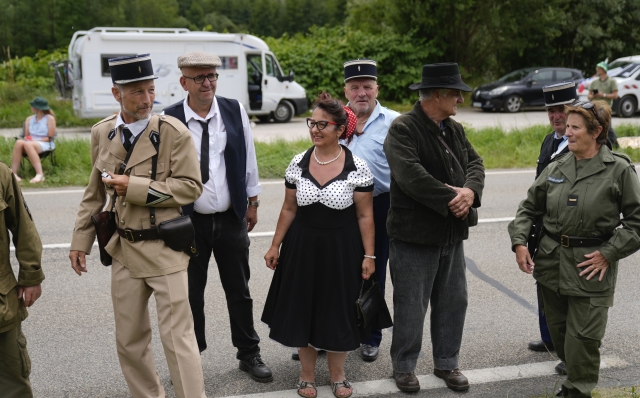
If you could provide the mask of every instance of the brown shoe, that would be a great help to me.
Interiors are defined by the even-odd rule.
[[[469,383],[467,378],[461,373],[459,369],[451,370],[444,370],[434,369],[434,375],[444,380],[448,388],[457,391],[463,391],[469,389]]]
[[[409,373],[399,373],[394,371],[393,376],[397,386],[400,391],[407,392],[416,392],[420,390],[420,386],[419,382],[417,378],[413,372]]]

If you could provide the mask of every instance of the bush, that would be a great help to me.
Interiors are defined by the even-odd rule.
[[[295,71],[296,81],[306,89],[309,101],[315,99],[319,91],[326,91],[337,97],[342,97],[344,82],[343,65],[345,61],[361,58],[369,58],[377,61],[380,90],[380,99],[385,101],[406,102],[412,97],[408,88],[410,84],[420,81],[422,66],[427,57],[435,52],[434,47],[426,41],[421,42],[406,36],[387,31],[374,35],[345,27],[313,27],[306,34],[297,34],[293,36],[284,35],[280,38],[265,38],[266,43],[277,56],[285,74],[291,69]]]
[[[62,49],[51,52],[44,50],[39,51],[34,57],[27,56],[11,59],[0,64],[0,84],[15,83],[21,86],[36,89],[49,89],[54,87],[54,77],[52,69],[47,65],[51,62],[67,59],[67,51]]]

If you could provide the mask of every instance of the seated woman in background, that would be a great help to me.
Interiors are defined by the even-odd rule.
[[[36,97],[30,104],[33,115],[29,116],[25,121],[24,128],[24,138],[16,140],[12,158],[12,170],[15,175],[17,180],[21,181],[17,174],[23,155],[26,155],[33,166],[37,175],[29,181],[32,183],[38,183],[45,180],[39,154],[43,152],[53,150],[55,146],[53,139],[56,129],[56,125],[54,113],[49,106],[47,100],[41,97]]]

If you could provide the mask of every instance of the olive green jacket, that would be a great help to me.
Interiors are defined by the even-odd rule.
[[[41,263],[42,246],[40,238],[24,200],[20,189],[10,169],[4,163],[0,163],[0,225],[4,226],[0,230],[0,334],[14,328],[27,317],[27,311],[17,296],[17,285],[28,287],[40,284],[44,279]],[[11,232],[13,243],[15,247],[15,254],[19,264],[19,271],[17,280],[12,269],[10,259],[10,240],[9,231]]]
[[[515,218],[508,226],[512,247],[527,244],[527,236],[534,221],[542,217],[545,228],[552,234],[583,237],[594,237],[613,233],[612,237],[601,246],[589,247],[564,247],[546,235],[541,239],[538,252],[533,260],[535,264],[533,275],[538,282],[564,295],[597,297],[612,296],[615,288],[619,259],[629,256],[640,248],[640,185],[634,166],[625,155],[613,153],[604,144],[596,156],[576,175],[576,158],[571,152],[548,166],[530,188],[526,198],[520,205]],[[601,282],[599,273],[590,280],[578,275],[583,269],[576,266],[587,259],[583,256],[598,249],[610,264]]]

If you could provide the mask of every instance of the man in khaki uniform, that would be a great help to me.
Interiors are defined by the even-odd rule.
[[[24,201],[20,189],[12,172],[4,163],[0,163],[0,225],[4,226],[0,230],[0,396],[8,398],[28,398],[33,396],[29,379],[31,364],[27,350],[25,337],[21,330],[21,323],[28,315],[26,308],[31,306],[41,296],[41,283],[44,279],[41,263],[42,246],[39,235]],[[9,234],[10,230],[20,268],[17,280],[12,270],[9,254]]]
[[[91,146],[93,167],[89,183],[80,206],[72,239],[70,257],[72,267],[78,275],[87,271],[85,255],[89,254],[96,235],[90,217],[110,207],[114,196],[117,230],[104,249],[113,257],[111,287],[116,329],[116,343],[121,367],[133,397],[164,397],[165,393],[156,371],[150,343],[152,337],[148,309],[148,300],[151,294],[155,296],[160,334],[176,395],[181,398],[205,397],[202,368],[189,304],[187,270],[189,256],[183,252],[171,250],[159,236],[151,221],[150,208],[155,209],[155,224],[181,216],[180,206],[191,203],[201,195],[202,187],[198,162],[190,132],[177,120],[169,116],[150,115],[154,100],[154,76],[149,54],[110,59],[109,63],[113,84],[112,93],[121,106],[119,114],[106,118],[92,127]],[[152,181],[152,157],[157,157],[157,176]],[[108,173],[110,178],[102,178],[101,173]]]

